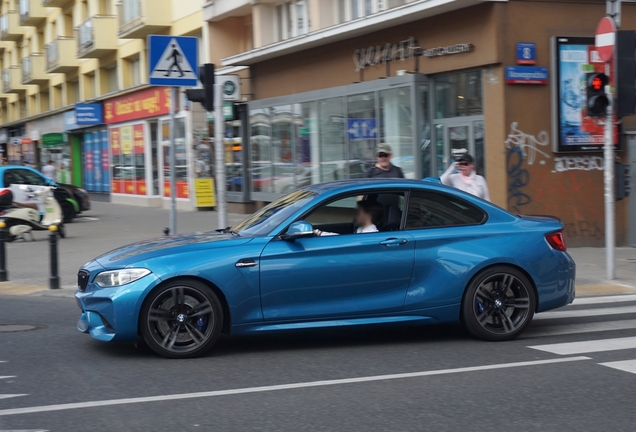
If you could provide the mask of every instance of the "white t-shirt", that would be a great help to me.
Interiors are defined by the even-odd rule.
[[[461,173],[452,174],[455,169],[456,169],[452,164],[440,178],[441,181],[444,185],[451,186],[481,198],[490,201],[489,191],[485,180],[483,176],[477,174],[473,171],[468,177],[464,177]]]
[[[366,227],[358,227],[355,232],[356,234],[363,233],[370,233],[379,232],[378,228],[373,224],[370,225]],[[336,233],[320,231],[319,237],[320,236],[335,236],[340,234]]]
[[[46,177],[52,180],[55,180],[55,176],[56,170],[55,166],[47,164],[42,169],[42,174]]]

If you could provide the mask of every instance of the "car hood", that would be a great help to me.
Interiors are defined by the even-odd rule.
[[[122,267],[133,265],[138,262],[148,260],[156,257],[200,250],[214,249],[231,246],[235,246],[249,242],[253,238],[247,237],[241,237],[215,232],[209,232],[201,233],[200,232],[173,236],[168,236],[151,239],[138,242],[117,248],[94,259],[105,268]]]

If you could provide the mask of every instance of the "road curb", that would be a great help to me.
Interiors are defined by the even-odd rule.
[[[72,298],[76,288],[65,288],[54,290],[48,289],[46,286],[22,284],[9,282],[0,283],[0,295],[27,296],[52,297],[65,297]]]
[[[591,296],[600,295],[615,295],[632,293],[636,293],[636,288],[628,285],[618,284],[598,284],[596,285],[586,285],[576,286],[576,296],[579,297]]]

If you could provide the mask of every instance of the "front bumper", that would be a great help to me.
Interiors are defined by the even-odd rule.
[[[76,290],[75,297],[82,314],[77,325],[78,330],[89,334],[95,339],[103,341],[133,342],[138,338],[138,322],[139,312],[146,294],[162,281],[152,273],[132,283],[116,288],[102,288],[91,282],[99,271],[91,272],[90,281],[84,291]]]

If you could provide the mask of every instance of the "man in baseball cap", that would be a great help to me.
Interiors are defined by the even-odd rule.
[[[385,143],[380,143],[376,148],[376,157],[377,161],[375,165],[368,170],[366,177],[369,178],[405,178],[405,177],[401,169],[391,163],[392,151],[391,146]]]

